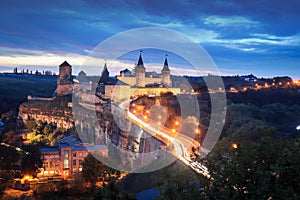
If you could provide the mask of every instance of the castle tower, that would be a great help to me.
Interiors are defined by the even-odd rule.
[[[167,54],[164,62],[164,65],[162,71],[161,69],[162,79],[162,84],[167,86],[169,87],[173,86],[172,85],[170,77],[170,70],[168,65]]]
[[[72,93],[73,87],[72,67],[67,61],[65,61],[60,65],[59,66],[59,74],[57,80],[57,96],[62,96],[67,95]]]
[[[98,84],[102,84],[100,83],[105,84],[108,82],[109,76],[109,71],[108,71],[106,63],[105,63],[101,76],[99,80]]]
[[[141,53],[142,52],[141,50],[137,66],[135,68],[136,84],[139,87],[145,87],[145,69],[142,58]]]

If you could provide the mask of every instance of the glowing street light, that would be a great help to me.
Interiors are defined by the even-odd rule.
[[[179,123],[178,120],[177,122],[176,120],[175,125],[177,125],[178,127]]]
[[[266,83],[265,82],[265,87],[269,87],[270,86]]]
[[[172,129],[172,133],[176,133],[176,129]]]
[[[298,130],[299,132],[300,128],[300,126],[299,124],[296,128],[296,130]]]
[[[238,147],[239,146],[235,143],[233,143],[232,146],[232,148],[237,149]]]

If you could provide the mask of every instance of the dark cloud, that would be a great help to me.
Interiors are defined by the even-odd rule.
[[[0,4],[0,41],[2,47],[29,49],[60,54],[69,53],[76,53],[84,55],[101,41],[119,32],[134,28],[149,26],[156,26],[170,28],[181,32],[204,45],[213,56],[218,59],[219,64],[228,67],[225,61],[232,60],[240,64],[245,59],[249,63],[257,57],[269,56],[277,60],[282,60],[282,62],[277,62],[279,67],[283,67],[284,60],[291,65],[290,58],[296,59],[300,51],[300,28],[298,24],[300,20],[300,2],[296,0],[287,1],[279,0],[270,1],[226,0],[216,0],[212,1],[200,0],[186,0],[177,2],[169,0],[164,1],[158,0],[146,1],[135,0],[131,1],[119,0],[106,1],[84,0],[63,1],[59,0],[47,1],[29,0],[25,1],[11,0],[3,0]],[[269,60],[264,61],[266,67],[275,64]]]

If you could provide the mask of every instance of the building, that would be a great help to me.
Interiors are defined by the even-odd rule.
[[[50,147],[40,148],[43,165],[38,174],[38,177],[50,177],[57,176],[65,178],[73,176],[73,175],[82,171],[82,164],[85,158],[89,152],[96,152],[101,154],[104,156],[108,156],[108,148],[104,145],[96,145],[86,144],[82,143],[78,137],[72,135],[62,139],[58,141],[58,147]]]
[[[72,94],[73,86],[72,68],[72,66],[66,61],[65,61],[60,65],[59,66],[59,74],[57,78],[57,96],[63,96],[65,95]]]
[[[167,57],[165,59],[163,67],[161,71],[161,75],[157,75],[156,73],[147,73],[144,64],[141,53],[140,53],[137,65],[136,65],[134,70],[134,74],[130,73],[129,74],[127,69],[121,71],[119,76],[117,76],[117,79],[122,82],[130,86],[135,87],[143,88],[153,84],[159,84],[164,86],[165,87],[172,87],[172,84],[170,76],[170,69],[169,69]]]
[[[162,93],[172,92],[174,95],[181,93],[180,88],[176,88],[172,87],[171,75],[167,58],[166,56],[160,75],[155,72],[146,72],[146,68],[145,68],[141,53],[140,54],[138,60],[133,73],[132,73],[127,69],[121,71],[120,75],[116,76],[115,81],[108,81],[105,85],[103,76],[107,78],[109,73],[106,64],[105,65],[99,82],[97,88],[96,92],[103,94],[107,97],[112,99],[115,101],[119,101],[123,99],[127,99],[134,96],[143,95],[159,95]]]

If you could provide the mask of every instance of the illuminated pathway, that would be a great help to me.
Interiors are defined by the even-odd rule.
[[[128,105],[130,101],[128,100],[118,104],[112,102],[111,106],[116,109],[120,109],[123,111],[128,111],[122,113],[126,113],[127,117],[134,123],[139,126],[148,133],[154,137],[159,139],[163,138],[172,143],[172,144],[174,148],[174,153],[177,158],[192,169],[198,173],[201,174],[207,178],[210,178],[210,175],[208,169],[202,164],[196,161],[192,161],[189,156],[189,154],[187,150],[187,148],[191,146],[195,140],[194,139],[182,134],[178,133],[175,139],[174,137],[173,137],[169,135],[169,133],[173,132],[169,129],[163,126],[159,126],[152,122],[148,123],[145,122],[136,116],[127,109],[127,105]],[[88,109],[93,110],[96,108],[94,107],[82,102],[79,102],[80,105]]]
[[[187,147],[189,147],[195,139],[189,138],[189,137],[182,134],[178,134],[176,138],[172,137],[168,134],[172,131],[167,128],[161,126],[157,126],[157,125],[153,123],[149,123],[149,124],[140,119],[133,114],[127,110],[127,114],[131,121],[141,127],[150,134],[154,137],[158,137],[158,135],[161,137],[165,138],[173,144],[175,152],[174,152],[177,158],[185,164],[192,168],[192,169],[198,173],[199,173],[208,178],[210,178],[210,175],[208,171],[207,167],[196,161],[191,160],[187,151]]]

